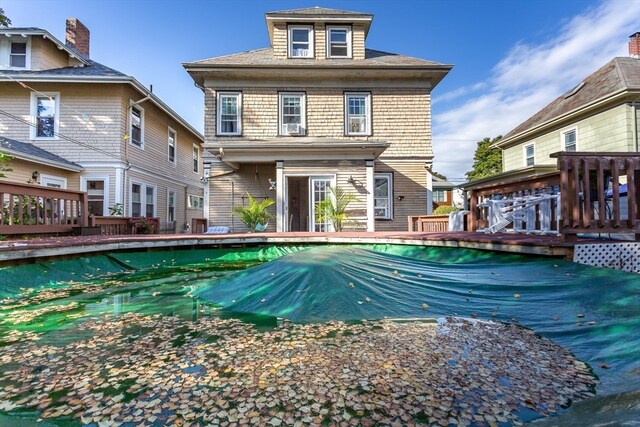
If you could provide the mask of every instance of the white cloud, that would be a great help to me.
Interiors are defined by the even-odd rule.
[[[538,45],[519,43],[494,67],[491,77],[485,82],[480,82],[444,94],[445,100],[465,96],[486,86],[488,90],[470,98],[465,102],[434,116],[433,142],[435,157],[434,169],[450,177],[460,178],[471,168],[476,142],[486,137],[494,137],[508,132],[561,94],[567,91],[616,56],[626,56],[628,36],[638,30],[637,26],[640,21],[640,0],[610,0],[571,19],[560,30],[559,34],[546,42]]]

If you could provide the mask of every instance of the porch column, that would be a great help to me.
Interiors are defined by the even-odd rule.
[[[375,231],[375,222],[374,199],[374,161],[365,161],[366,169],[366,182],[367,196],[366,200],[367,222],[367,231],[371,232]]]
[[[433,211],[433,187],[432,185],[433,181],[433,177],[429,169],[427,167],[426,174],[426,193],[427,198],[426,203],[426,214],[431,215]]]
[[[285,205],[284,182],[284,176],[283,161],[277,161],[276,164],[276,231],[280,233],[285,231],[286,218],[285,217]]]

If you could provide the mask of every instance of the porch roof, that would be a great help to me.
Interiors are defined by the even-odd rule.
[[[205,143],[205,148],[226,164],[239,163],[254,163],[290,160],[373,160],[377,158],[390,146],[390,142],[378,141],[360,141],[317,138],[289,138],[264,140],[249,140],[217,141]]]

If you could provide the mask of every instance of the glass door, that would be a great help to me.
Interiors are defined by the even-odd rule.
[[[310,230],[317,232],[323,232],[334,231],[328,218],[321,222],[318,217],[317,219],[316,205],[320,202],[332,197],[329,187],[333,185],[334,179],[331,177],[310,177],[310,209],[311,213],[310,218]]]

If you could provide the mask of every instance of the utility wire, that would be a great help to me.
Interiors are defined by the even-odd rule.
[[[73,138],[60,133],[54,131],[54,135],[60,138],[78,145],[95,151],[120,161],[121,159],[120,157],[112,153],[93,146],[89,144],[79,141]],[[32,123],[31,122],[1,109],[0,110],[0,115],[2,115],[34,128],[37,128],[37,125]]]

